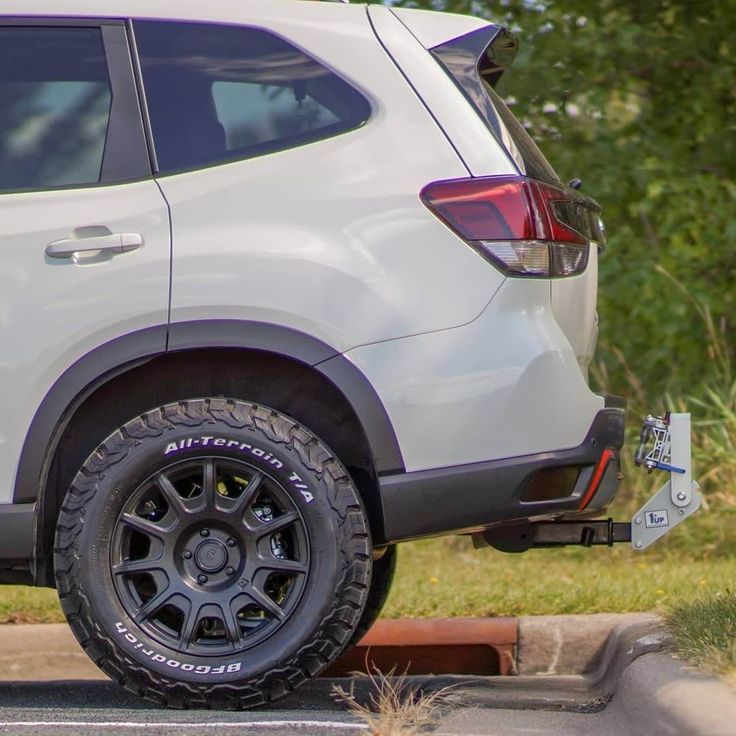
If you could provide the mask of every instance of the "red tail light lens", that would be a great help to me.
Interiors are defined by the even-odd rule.
[[[591,242],[603,246],[603,229],[598,205],[592,200],[577,193],[519,176],[501,176],[436,182],[424,188],[420,196],[427,207],[480,253],[510,275],[544,277],[576,275],[586,269]]]

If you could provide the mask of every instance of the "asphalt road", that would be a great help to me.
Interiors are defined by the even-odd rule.
[[[292,696],[270,707],[242,713],[206,711],[171,711],[147,703],[127,694],[111,683],[101,681],[0,683],[0,732],[20,736],[131,736],[135,735],[156,736],[237,736],[251,734],[274,736],[301,734],[313,736],[345,736],[366,733],[365,726],[331,699],[329,681],[310,683]],[[530,736],[535,733],[550,736],[626,736],[626,721],[613,705],[602,712],[585,714],[534,710],[529,711],[496,709],[453,707],[445,709],[435,732],[444,736]]]

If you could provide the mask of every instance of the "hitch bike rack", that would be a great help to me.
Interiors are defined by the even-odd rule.
[[[477,546],[489,545],[503,551],[520,552],[532,548],[577,545],[586,547],[628,542],[638,552],[646,549],[698,510],[702,500],[698,484],[692,478],[690,413],[667,413],[663,417],[647,415],[641,429],[639,446],[635,456],[635,464],[651,473],[656,470],[669,473],[669,479],[634,515],[630,522],[616,522],[611,519],[538,521],[492,527],[472,537]]]

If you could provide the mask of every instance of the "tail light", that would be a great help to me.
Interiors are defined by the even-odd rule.
[[[591,243],[603,247],[605,238],[599,207],[593,200],[573,190],[564,189],[522,176],[497,176],[435,182],[424,188],[420,195],[424,204],[472,247],[506,273],[513,276],[536,277],[564,277],[581,273],[586,269]]]

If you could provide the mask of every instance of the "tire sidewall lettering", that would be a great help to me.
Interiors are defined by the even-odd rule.
[[[95,598],[97,610],[103,619],[111,621],[110,634],[129,657],[165,677],[192,682],[233,682],[281,666],[293,650],[289,640],[305,640],[318,628],[334,601],[334,592],[339,583],[337,539],[340,533],[330,504],[324,480],[303,464],[296,452],[266,438],[257,430],[247,427],[240,429],[209,424],[206,432],[198,432],[191,427],[181,426],[133,447],[124,458],[107,469],[96,493],[104,495],[104,502],[87,507],[80,548],[86,551],[80,569],[85,589],[101,591]],[[286,489],[301,509],[314,553],[310,578],[300,601],[287,622],[268,639],[268,651],[261,651],[260,645],[229,657],[210,657],[184,654],[161,644],[132,622],[120,603],[113,584],[108,562],[113,528],[121,509],[132,492],[152,474],[198,455],[216,456],[244,462],[272,477]],[[188,442],[201,436],[212,437],[204,448]]]
[[[207,448],[221,448],[259,460],[267,464],[267,469],[271,471],[281,471],[287,466],[287,461],[272,451],[265,450],[254,442],[243,441],[225,436],[218,436],[211,433],[195,433],[177,441],[168,442],[163,452],[165,458],[176,458],[185,457],[187,453],[197,452]],[[312,503],[314,499],[314,494],[301,476],[295,472],[289,472],[288,477],[288,482],[299,494],[304,503]]]

